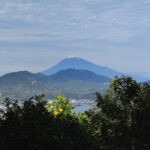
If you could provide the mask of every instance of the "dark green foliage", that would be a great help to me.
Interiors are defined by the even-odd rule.
[[[92,111],[87,112],[87,116],[91,117],[92,123],[91,123],[96,129],[99,133],[101,138],[101,145],[100,147],[104,150],[150,150],[149,138],[150,140],[150,82],[141,83],[137,83],[136,81],[131,78],[126,76],[122,76],[121,78],[115,77],[117,78],[113,79],[109,89],[107,93],[102,95],[100,93],[96,93],[97,96],[96,101],[97,105],[97,109]]]
[[[140,90],[138,94],[139,95],[135,97],[135,102],[133,114],[132,113],[133,119],[132,127],[133,133],[133,137],[135,137],[134,142],[135,142],[135,146],[137,150],[148,150],[150,149],[150,145],[149,141],[150,137],[150,82],[144,82],[146,83],[142,83],[141,86]]]
[[[70,100],[61,95],[57,96],[55,100],[51,104],[44,100],[43,95],[35,96],[20,104],[17,101],[13,102],[8,97],[5,101],[6,110],[1,110],[0,125],[0,150],[7,150],[15,148],[17,150],[45,150],[49,149],[54,150],[60,149],[63,150],[83,150],[81,149],[90,150],[149,150],[150,146],[149,142],[150,136],[150,82],[138,83],[130,77],[124,76],[120,78],[116,77],[113,79],[108,92],[102,95],[97,92],[96,95],[96,107],[84,113],[75,114],[71,111],[74,107],[71,105]],[[56,116],[55,111],[59,111]],[[59,112],[60,108],[64,111]]]
[[[70,112],[70,113],[61,114],[57,116],[54,115],[53,112],[50,112],[46,109],[47,101],[43,99],[43,95],[39,95],[41,96],[36,96],[31,98],[27,101],[26,101],[20,106],[17,101],[13,102],[8,98],[5,101],[6,111],[1,111],[0,126],[0,150],[8,150],[12,149],[19,150],[48,150],[46,149],[57,150],[59,149],[64,150],[76,150],[85,149],[90,150],[97,149],[94,143],[93,137],[91,133],[94,132],[90,128],[90,124],[84,119],[82,119],[76,115]]]

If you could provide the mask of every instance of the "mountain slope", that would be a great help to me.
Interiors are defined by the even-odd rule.
[[[10,84],[14,83],[15,84],[20,82],[21,80],[22,84],[24,81],[24,83],[28,81],[34,81],[46,83],[49,79],[48,77],[40,73],[38,73],[34,74],[27,71],[18,71],[20,72],[15,72],[9,73],[5,75],[0,78],[0,83],[1,85],[7,83],[5,84]]]
[[[131,77],[138,82],[144,82],[150,80],[150,78],[146,77],[141,73],[142,74],[138,73],[125,73],[123,74]]]
[[[114,70],[107,67],[99,66],[92,63],[86,60],[79,58],[67,58],[63,60],[51,68],[42,72],[43,74],[47,75],[51,75],[57,73],[59,71],[71,68],[84,70],[88,70],[97,74],[100,75],[106,76],[111,78],[116,75],[120,75],[120,73]]]
[[[72,80],[77,80],[88,81],[86,82],[90,81],[92,82],[103,83],[110,82],[111,79],[107,77],[98,75],[90,71],[86,70],[69,69],[68,69],[60,71],[59,72],[55,74],[50,76],[50,77],[52,80],[53,81],[58,81],[62,82]]]
[[[10,73],[5,75],[0,78],[0,97],[4,97],[8,96],[12,98],[21,98],[30,97],[30,96],[44,92],[45,92],[47,85],[47,84],[50,80],[49,77],[46,76],[40,73],[34,74],[31,73],[27,71],[19,71],[21,72],[16,72]]]
[[[103,92],[107,89],[110,82],[110,79],[104,76],[100,76],[93,73],[89,71],[83,70],[67,69],[69,70],[64,70],[57,73],[51,76],[46,76],[42,74],[39,73],[35,74],[25,71],[10,73],[5,75],[0,78],[0,98],[8,97],[13,98],[20,98],[24,99],[34,95],[37,94],[45,93],[46,94],[46,98],[53,98],[57,95],[63,94],[67,97],[79,99],[82,98],[87,98],[87,99],[91,98],[95,96],[94,93],[97,91]]]
[[[95,92],[98,91],[103,93],[104,92],[105,92],[109,85],[111,79],[107,77],[103,76],[96,75],[95,73],[85,70],[69,69],[65,69],[67,70],[63,70],[55,74],[50,76],[52,83],[53,88],[50,90],[57,93],[54,95],[62,94],[66,96],[67,97],[75,98],[77,99],[84,98],[89,99],[95,97]],[[53,89],[58,89],[56,90],[53,91]],[[49,95],[49,93],[46,94]]]

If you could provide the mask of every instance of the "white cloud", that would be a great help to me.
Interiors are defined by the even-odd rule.
[[[8,51],[8,55],[11,56],[10,51],[17,51],[18,55],[15,53],[13,54],[22,57],[22,56],[26,58],[35,54],[29,52],[27,56],[18,52],[17,50],[22,51],[26,49],[43,51],[49,49],[43,54],[51,55],[51,60],[59,50],[66,51],[65,54],[60,54],[54,58],[61,58],[67,55],[80,55],[88,58],[96,53],[100,53],[104,57],[108,56],[109,60],[112,55],[112,62],[108,61],[107,65],[112,64],[113,60],[117,65],[117,62],[125,65],[125,60],[121,63],[122,58],[121,53],[129,49],[139,51],[142,55],[141,48],[149,49],[150,31],[150,6],[148,0],[134,0],[132,1],[128,0],[124,1],[120,0],[71,0],[25,0],[8,0],[6,1],[2,0],[0,3],[0,44],[1,42],[0,52],[3,50]],[[102,52],[109,52],[112,48],[112,54],[110,55]],[[118,53],[121,58],[119,59],[114,55]],[[40,55],[35,58],[33,56],[32,59],[36,59],[36,63]],[[22,62],[22,66],[28,63],[26,62]],[[104,64],[106,59],[99,63]],[[44,57],[46,62],[47,62],[48,57]],[[122,68],[115,65],[112,65],[117,68]],[[129,51],[128,52],[129,56],[126,53],[126,57],[130,56]],[[2,58],[6,58],[4,54]],[[91,53],[84,53],[91,51]],[[83,52],[83,55],[79,54]],[[41,64],[43,64],[41,60]]]

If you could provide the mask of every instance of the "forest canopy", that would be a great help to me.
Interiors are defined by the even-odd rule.
[[[139,83],[127,76],[120,77],[116,77],[112,80],[109,88],[106,94],[96,93],[96,106],[85,112],[76,114],[71,111],[75,108],[71,103],[69,98],[66,98],[62,95],[57,96],[55,100],[51,103],[44,99],[44,95],[40,95],[34,96],[25,101],[20,104],[16,99],[16,101],[6,98],[4,102],[5,109],[1,109],[0,120],[0,149],[3,150],[13,149],[20,150],[45,150],[50,149],[55,150],[59,149],[64,150],[80,150],[84,149],[89,150],[149,150],[150,146],[149,142],[150,136],[150,82]]]

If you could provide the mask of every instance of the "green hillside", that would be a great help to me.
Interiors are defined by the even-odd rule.
[[[39,73],[37,74],[33,74],[29,72],[25,71],[20,71],[22,72],[16,72],[7,74],[0,78],[0,96],[3,97],[10,96],[8,97],[15,98],[25,98],[31,96],[31,94],[37,94],[43,92],[45,92],[47,89],[47,83],[46,81],[50,82],[49,78],[48,77],[43,75]]]
[[[93,73],[89,71],[83,70],[67,69],[69,70],[64,70],[57,73],[51,76],[47,76],[40,73],[35,74],[25,71],[10,73],[5,75],[0,78],[0,97],[3,98],[9,96],[7,97],[16,98],[21,98],[25,99],[31,96],[37,94],[44,93],[46,94],[46,98],[50,98],[49,99],[53,98],[57,95],[62,94],[68,97],[79,99],[82,98],[93,98],[96,91],[104,92],[108,87],[108,85],[110,81],[110,79],[104,76],[100,76]]]
[[[78,80],[85,81],[89,82],[88,81],[101,83],[110,82],[110,78],[106,77],[101,75],[101,76],[96,74],[92,72],[87,70],[71,69],[67,69],[65,70],[59,71],[59,72],[55,74],[50,76],[53,81],[66,82],[64,81],[73,80]]]

